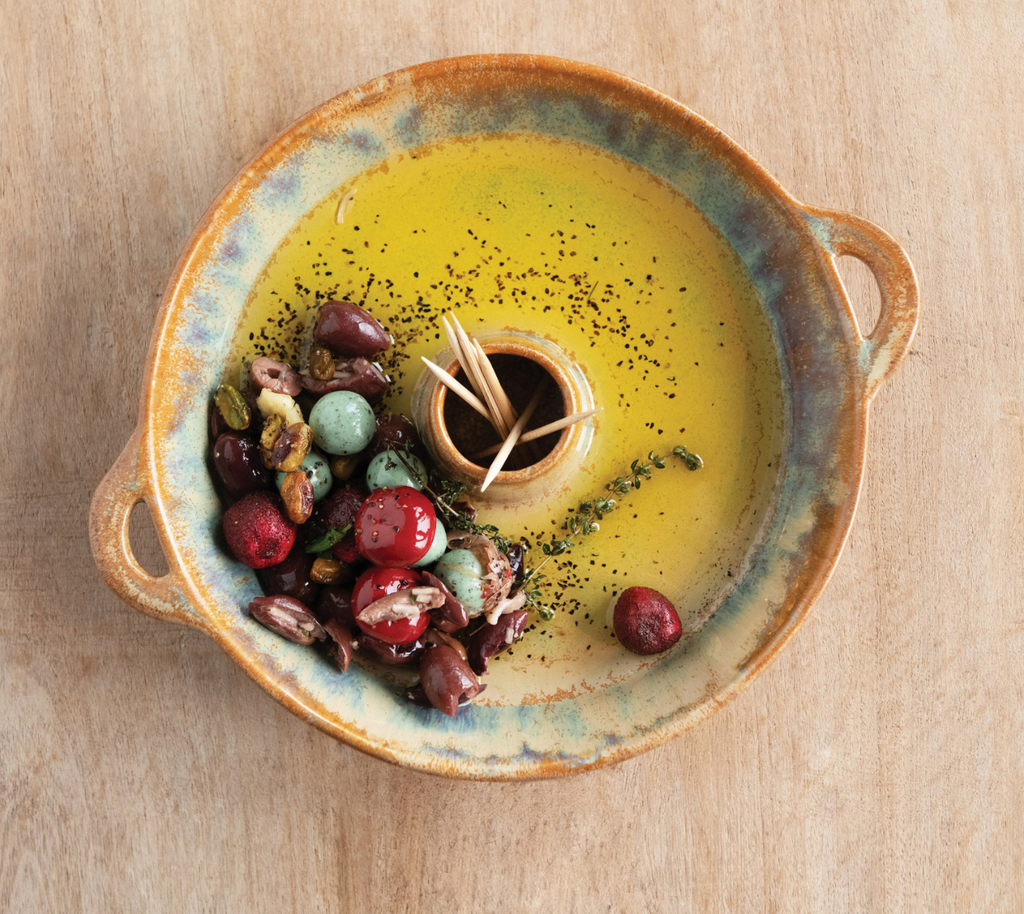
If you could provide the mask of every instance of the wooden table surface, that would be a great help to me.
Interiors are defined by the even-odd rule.
[[[1024,905],[1024,570],[1024,362],[1017,347],[1024,342],[1024,8],[1013,0],[724,2],[482,0],[474,6],[437,0],[274,3],[135,0],[4,2],[0,41],[0,460],[0,912],[351,911],[355,912],[1020,911]],[[267,140],[321,100],[388,70],[439,57],[490,51],[536,52],[578,59],[627,73],[677,98],[730,134],[801,200],[864,214],[904,243],[920,275],[924,316],[911,356],[875,401],[863,495],[845,555],[813,616],[773,666],[730,706],[666,746],[616,767],[560,781],[499,784],[452,782],[395,768],[337,744],[272,702],[207,636],[133,613],[104,587],[90,558],[86,522],[90,495],[134,428],[147,341],[161,292],[187,234],[223,184]],[[865,267],[851,261],[845,272],[866,322],[879,306]],[[145,565],[160,565],[159,547],[143,519],[136,544]]]

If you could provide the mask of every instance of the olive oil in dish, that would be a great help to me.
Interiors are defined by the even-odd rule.
[[[507,538],[549,539],[576,504],[604,494],[606,483],[628,472],[630,461],[683,444],[705,460],[698,474],[671,460],[565,557],[549,564],[545,599],[557,610],[554,620],[533,619],[526,637],[494,666],[494,688],[482,701],[515,704],[573,695],[631,675],[645,661],[623,651],[606,625],[606,608],[613,594],[635,584],[665,592],[680,611],[684,632],[695,629],[731,588],[769,510],[784,439],[782,384],[772,332],[746,269],[718,232],[684,196],[640,167],[590,146],[533,135],[469,136],[391,157],[356,177],[310,211],[278,248],[252,289],[233,354],[239,363],[265,353],[296,363],[317,303],[345,297],[365,307],[395,338],[382,366],[392,380],[386,406],[407,414],[422,355],[431,358],[447,345],[440,317],[451,308],[469,333],[526,332],[552,340],[584,370],[598,407],[591,448],[558,499],[525,508],[512,504],[482,509],[479,522],[496,524]],[[504,666],[531,676],[501,677]]]

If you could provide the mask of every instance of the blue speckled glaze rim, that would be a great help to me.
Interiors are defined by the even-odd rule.
[[[830,576],[852,523],[863,467],[869,400],[908,349],[917,320],[916,284],[906,256],[885,233],[861,219],[802,207],[732,141],[686,108],[646,86],[607,70],[553,58],[501,55],[437,61],[390,74],[341,95],[312,111],[264,148],[224,190],[195,229],[168,287],[152,336],[139,430],[96,494],[90,521],[96,560],[114,589],[139,609],[204,629],[263,687],[295,713],[344,742],[389,761],[442,775],[482,779],[546,777],[612,763],[647,750],[710,714],[750,682],[794,633]],[[667,181],[696,205],[729,242],[751,274],[772,324],[785,387],[787,443],[771,513],[735,587],[699,634],[625,681],[561,701],[514,706],[473,706],[451,719],[405,703],[392,686],[355,668],[341,678],[313,652],[285,642],[250,620],[242,609],[259,591],[254,574],[228,558],[218,542],[220,509],[207,472],[206,411],[250,289],[276,245],[303,215],[344,182],[394,152],[450,137],[526,131],[586,143],[640,165]],[[116,535],[121,511],[132,499],[148,501],[172,568],[160,582],[142,573]],[[883,313],[875,333],[862,338],[832,261],[838,252],[862,257],[875,272],[883,292]]]

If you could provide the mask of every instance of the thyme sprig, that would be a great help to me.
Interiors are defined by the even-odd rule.
[[[560,537],[553,533],[550,540],[540,544],[544,557],[538,565],[525,571],[522,586],[525,593],[527,606],[536,609],[544,619],[553,618],[554,612],[548,605],[541,602],[542,594],[540,587],[548,577],[540,572],[544,565],[551,559],[564,554],[577,545],[579,540],[599,530],[601,521],[618,506],[617,497],[600,497],[590,501],[581,502],[574,512],[570,513],[559,529],[566,535]],[[645,459],[632,460],[628,473],[618,477],[606,485],[606,490],[613,496],[624,497],[634,490],[639,490],[643,482],[652,478],[654,469],[665,469],[667,457],[655,455],[652,450]],[[671,455],[681,459],[690,471],[694,471],[703,467],[702,459],[680,444],[671,451]]]
[[[458,500],[465,495],[467,486],[463,483],[449,480],[442,480],[440,486],[442,490],[441,494],[431,492],[435,504],[445,516],[448,527],[462,532],[478,534],[490,538],[500,552],[507,553],[514,543],[502,535],[496,526],[487,524],[478,524],[465,512],[456,507]]]
[[[582,502],[566,517],[560,528],[562,536],[552,534],[550,540],[540,543],[543,558],[538,565],[526,568],[520,588],[526,594],[526,606],[535,610],[547,621],[554,617],[554,610],[542,600],[542,587],[548,578],[541,570],[551,559],[563,555],[578,544],[579,540],[599,530],[601,520],[618,507],[618,499],[641,487],[644,481],[652,479],[655,469],[664,469],[669,456],[676,456],[693,472],[703,467],[703,459],[680,444],[664,457],[650,451],[646,459],[638,458],[632,462],[627,473],[612,480],[605,487],[609,495]],[[469,514],[457,507],[458,501],[466,494],[467,486],[461,482],[443,479],[438,482],[439,493],[426,484],[423,490],[430,496],[449,529],[488,536],[500,552],[507,553],[514,543],[502,535],[496,526],[476,523]],[[400,451],[393,451],[396,458],[412,470]],[[528,543],[520,541],[524,548],[530,548]]]

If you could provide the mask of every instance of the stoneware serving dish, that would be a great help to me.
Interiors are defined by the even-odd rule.
[[[870,402],[907,353],[918,322],[918,289],[911,263],[892,237],[862,218],[801,205],[728,137],[680,104],[633,80],[599,68],[557,59],[523,56],[487,56],[438,61],[390,74],[339,96],[314,110],[263,149],[222,192],[191,235],[163,298],[150,343],[138,428],[93,497],[90,540],[99,569],[114,592],[139,611],[206,631],[258,684],[298,716],[355,748],[399,764],[452,777],[500,779],[559,776],[618,761],[655,747],[720,708],[765,668],[801,624],[832,573],[850,529],[862,480]],[[445,140],[499,134],[540,136],[579,143],[643,168],[695,206],[742,263],[766,316],[781,383],[783,441],[768,509],[757,536],[750,539],[738,575],[694,634],[667,654],[637,662],[627,673],[562,689],[546,681],[546,663],[500,665],[506,680],[453,719],[406,703],[395,685],[354,665],[343,677],[314,652],[285,642],[247,617],[245,606],[260,591],[254,574],[227,556],[217,537],[222,509],[208,476],[207,413],[212,393],[223,378],[250,291],[281,241],[313,208],[385,158]],[[861,333],[834,263],[838,255],[851,255],[869,266],[881,291],[881,315],[871,333]],[[171,570],[163,578],[148,575],[133,557],[128,538],[128,515],[141,500],[149,507]]]

